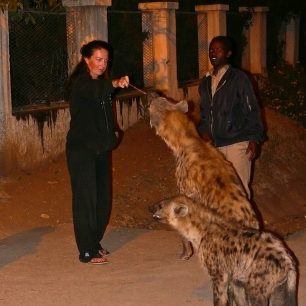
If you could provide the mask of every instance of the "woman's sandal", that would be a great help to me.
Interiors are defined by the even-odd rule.
[[[101,265],[109,263],[108,259],[101,255],[102,254],[98,254],[92,258],[90,259],[92,260],[88,261],[89,264],[96,265]]]
[[[99,250],[99,254],[104,257],[108,256],[110,253],[107,249],[102,248]]]

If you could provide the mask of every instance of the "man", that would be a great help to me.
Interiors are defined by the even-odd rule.
[[[261,119],[260,109],[253,90],[252,85],[246,74],[242,71],[231,66],[230,61],[233,51],[232,43],[229,37],[223,36],[217,36],[212,39],[209,48],[209,55],[210,61],[213,67],[205,76],[202,80],[199,87],[201,114],[201,119],[198,126],[199,133],[205,138],[209,137],[213,143],[225,156],[233,165],[245,189],[249,199],[251,195],[249,187],[251,172],[252,161],[256,156],[258,148],[258,144],[263,140],[263,125]]]

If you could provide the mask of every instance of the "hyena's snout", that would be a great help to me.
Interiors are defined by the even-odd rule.
[[[158,213],[154,213],[153,216],[154,219],[158,221],[160,221],[162,219],[160,215]]]
[[[154,215],[158,208],[158,203],[155,203],[151,205],[148,207],[149,212],[153,215]]]
[[[165,203],[165,201],[161,201],[161,202],[156,203],[150,206],[149,205],[149,210],[151,214],[152,212],[152,217],[156,220],[162,222],[166,217],[163,210]]]
[[[153,215],[151,216],[155,219],[160,219],[160,217],[159,212],[162,207],[160,203],[154,203],[154,204],[149,206],[149,212]]]

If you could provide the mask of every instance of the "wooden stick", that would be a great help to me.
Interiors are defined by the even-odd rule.
[[[146,95],[148,94],[144,91],[138,88],[130,83],[129,82],[129,86],[130,86],[136,90]]]

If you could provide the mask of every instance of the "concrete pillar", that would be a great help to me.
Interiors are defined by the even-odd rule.
[[[266,21],[267,17],[268,7],[253,7],[251,10],[252,15],[252,19],[250,25],[247,29],[244,29],[244,31],[248,40],[248,43],[244,51],[242,63],[242,67],[252,73],[266,75],[266,54],[267,50],[266,46],[267,44],[266,25]],[[249,8],[245,7],[240,7],[239,10],[240,12],[249,11]]]
[[[195,10],[197,14],[198,28],[198,44],[199,48],[198,52],[199,60],[199,76],[201,77],[212,67],[209,60],[208,53],[209,44],[213,37],[221,35],[226,35],[227,30],[226,25],[226,13],[229,9],[229,5],[217,4],[213,4],[211,5],[199,5],[195,6]]]
[[[138,7],[143,13],[143,26],[146,17],[148,21],[148,16],[152,15],[152,31],[146,29],[150,33],[152,33],[152,64],[151,66],[153,70],[153,84],[156,89],[164,92],[168,96],[176,99],[178,94],[177,68],[176,49],[176,21],[175,10],[178,9],[178,2],[152,2],[148,3],[139,3]],[[148,52],[145,41],[144,48],[144,52]],[[149,63],[144,63],[144,67],[150,67]]]
[[[294,16],[286,23],[285,30],[284,41],[285,39],[284,53],[284,57],[283,57],[286,62],[292,65],[294,65],[298,62],[299,56],[299,46],[300,16]]]
[[[62,3],[66,10],[67,42],[68,62],[69,72],[77,64],[80,58],[80,48],[83,44],[95,39],[108,40],[107,12],[107,8],[112,5],[112,0],[63,0]]]
[[[11,98],[10,71],[9,52],[9,35],[8,16],[8,12],[6,8],[0,10],[0,75],[0,175],[5,174],[11,166],[11,156],[9,148],[10,148],[9,144],[7,143],[10,138],[11,128],[12,107]]]

